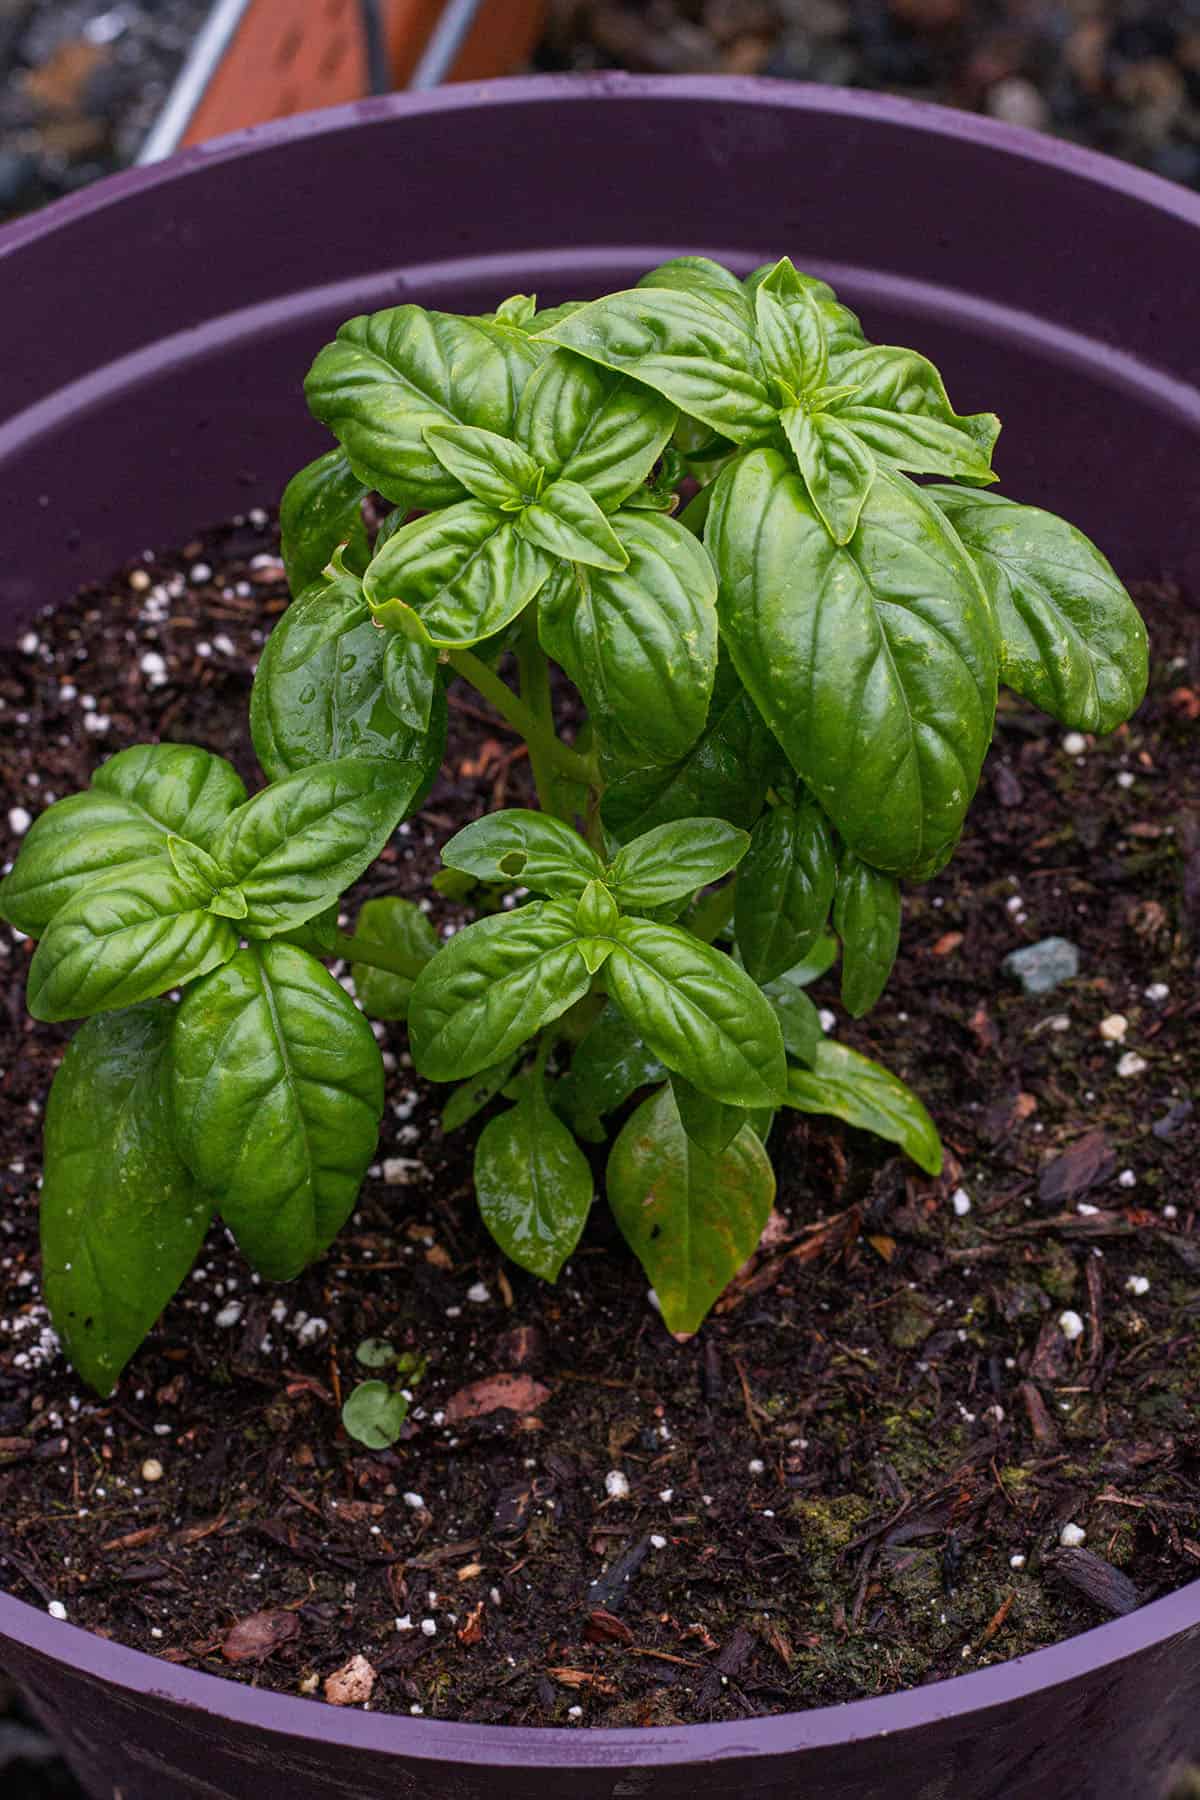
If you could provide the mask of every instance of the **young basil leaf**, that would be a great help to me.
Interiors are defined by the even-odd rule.
[[[727,657],[719,659],[704,729],[688,750],[671,763],[614,778],[602,796],[601,813],[606,828],[617,838],[626,841],[661,824],[699,815],[714,815],[746,828],[752,826],[762,808],[772,764],[778,755],[773,739]]]
[[[173,1039],[175,1136],[184,1159],[216,1204],[244,1254],[258,1271],[272,1280],[290,1280],[326,1249],[349,1215],[376,1145],[384,1092],[383,1061],[369,1025],[339,984],[308,954],[292,945],[273,943],[240,950],[231,961],[188,989],[178,1010]]]
[[[1000,679],[1067,727],[1107,734],[1135,712],[1146,691],[1148,668],[1147,636],[1142,619],[1105,557],[1079,530],[1052,514],[994,495],[935,485],[925,490],[947,515],[974,560],[992,603],[999,635]]]
[[[427,427],[424,432],[425,441],[446,470],[471,494],[491,507],[514,510],[528,503],[541,487],[543,471],[530,454],[510,438],[469,426],[440,425]]]
[[[311,413],[337,435],[359,480],[394,502],[429,509],[461,500],[463,488],[434,455],[423,437],[426,427],[459,423],[511,437],[521,390],[539,358],[519,330],[405,305],[349,320],[318,355],[304,385]]]
[[[592,1171],[566,1125],[550,1109],[541,1080],[526,1081],[516,1106],[487,1122],[477,1142],[474,1165],[476,1191],[484,1224],[506,1255],[523,1268],[549,1282],[554,1282],[580,1238],[593,1199]]]
[[[361,573],[370,555],[361,507],[368,490],[351,469],[343,450],[334,448],[306,466],[287,483],[280,504],[281,553],[290,590],[294,598],[320,578],[338,547],[344,544],[346,566]]]
[[[659,906],[717,881],[739,864],[750,846],[749,834],[718,818],[696,818],[657,826],[624,846],[618,853],[607,875],[613,894],[622,905],[643,908]]]
[[[776,285],[785,305],[790,304],[795,293],[801,292],[815,304],[820,315],[830,357],[839,357],[866,346],[867,340],[856,315],[838,301],[833,289],[824,281],[790,267],[785,281],[781,282],[778,275],[779,263],[761,265],[746,278],[744,288],[751,305],[759,287],[772,276],[776,275]]]
[[[609,1002],[575,1049],[569,1073],[554,1085],[553,1102],[580,1135],[599,1142],[604,1135],[599,1121],[626,1101],[639,1088],[662,1080],[667,1071],[657,1057],[649,1050],[620,1011]]]
[[[410,1403],[401,1390],[381,1380],[373,1379],[356,1384],[343,1404],[341,1416],[343,1426],[350,1438],[371,1450],[384,1450],[399,1440],[407,1417]]]
[[[819,388],[825,380],[828,363],[828,352],[823,320],[815,299],[802,285],[790,260],[784,257],[757,286],[754,297],[758,341],[766,369],[782,398],[804,394]]]
[[[401,527],[374,556],[363,580],[367,598],[382,623],[388,624],[388,603],[398,599],[417,614],[432,643],[440,647],[464,647],[495,635],[524,610],[554,570],[554,558],[518,531],[516,518],[472,499],[438,512],[432,512]]]
[[[638,489],[653,467],[675,427],[677,410],[660,395],[567,351],[554,349],[523,390],[516,434],[536,463],[545,468],[552,479],[562,478],[584,487],[604,511],[611,512]]]
[[[515,1055],[505,1058],[457,1087],[443,1109],[440,1122],[443,1133],[449,1134],[461,1128],[477,1115],[490,1100],[506,1086],[517,1059]]]
[[[422,967],[438,952],[440,941],[428,918],[413,902],[390,896],[365,901],[359,911],[352,944],[361,954],[394,964],[395,968],[382,968],[352,959],[351,974],[358,1001],[368,1018],[386,1021],[406,1020],[413,984]]]
[[[612,1150],[607,1167],[607,1196],[617,1224],[652,1284],[669,1331],[694,1332],[724,1288],[755,1251],[774,1202],[775,1182],[769,1159],[757,1134],[746,1124],[718,1156],[706,1150],[685,1132],[670,1084],[642,1103],[625,1125]]]
[[[604,571],[621,571],[628,566],[629,556],[606,516],[588,490],[572,480],[558,478],[520,515],[516,526],[521,535],[554,557]]]
[[[389,705],[404,726],[424,736],[429,730],[433,706],[438,684],[438,655],[434,646],[393,630],[386,635],[383,660],[383,686]]]
[[[852,538],[877,469],[873,454],[847,426],[827,412],[811,413],[805,406],[798,405],[784,409],[780,421],[815,508],[836,543],[845,544]]]
[[[198,847],[172,834],[166,839],[166,849],[173,868],[184,882],[200,890],[208,889],[209,897],[228,883],[225,873],[212,857]]]
[[[806,1113],[835,1115],[849,1124],[898,1144],[925,1172],[935,1176],[941,1172],[943,1153],[938,1131],[922,1103],[904,1083],[880,1065],[832,1039],[822,1038],[812,1069],[789,1068],[786,1104]]]
[[[765,984],[763,991],[779,1022],[787,1054],[811,1066],[824,1035],[818,1010],[803,989],[803,981],[796,979],[797,972],[803,973],[804,965],[799,965],[799,971],[790,971]]]
[[[527,809],[512,808],[474,820],[451,838],[441,852],[445,866],[466,872],[482,882],[518,884],[555,897],[580,896],[590,882],[603,876],[603,866],[598,856],[573,828],[549,814]]]
[[[539,604],[539,635],[546,652],[563,667],[584,698],[602,756],[611,765],[639,768],[671,762],[688,751],[705,728],[717,661],[716,578],[706,551],[683,526],[661,515],[635,510],[618,513],[612,522],[628,559],[628,568],[614,573],[579,567],[561,569],[543,591]]]
[[[748,973],[762,985],[800,962],[812,948],[827,921],[837,879],[836,853],[828,820],[820,807],[809,800],[798,807],[784,804],[768,809],[756,824],[749,850],[739,874],[734,915],[737,946]]]
[[[831,411],[883,461],[910,472],[952,475],[985,484],[994,482],[990,458],[1001,424],[994,414],[957,415],[951,407],[940,374],[929,360],[905,348],[871,345],[836,359],[830,371],[833,381],[851,391],[831,402]]]
[[[616,902],[604,882],[598,879],[589,882],[577,902],[575,914],[576,927],[582,937],[598,936],[609,936],[616,928],[620,916]]]
[[[245,787],[233,767],[219,756],[189,745],[159,744],[134,747],[116,754],[93,775],[91,788],[54,803],[36,819],[22,842],[14,868],[0,884],[0,916],[29,936],[40,937],[56,912],[85,889],[107,879],[121,868],[167,852],[167,838],[173,834],[208,847],[225,817],[245,799]]]
[[[258,666],[251,697],[251,731],[256,753],[268,778],[275,781],[305,768],[350,756],[412,763],[419,772],[412,805],[418,806],[440,767],[446,735],[446,702],[439,684],[433,684],[428,728],[416,728],[398,711],[388,678],[388,655],[394,639],[374,626],[359,582],[339,576],[310,590],[289,607],[269,637]]]
[[[228,922],[206,910],[209,894],[178,877],[166,855],[119,868],[108,879],[88,886],[55,913],[29,966],[27,1008],[36,1020],[58,1022],[130,1006],[160,994],[227,961],[237,949],[237,936]]]
[[[536,296],[516,294],[503,301],[492,316],[496,321],[519,327],[528,327],[536,315]]]
[[[718,1156],[737,1135],[748,1119],[747,1108],[716,1101],[702,1093],[678,1073],[672,1073],[670,1082],[681,1122],[689,1138],[714,1156]]]
[[[854,1018],[862,1016],[874,1006],[886,985],[898,949],[901,918],[900,890],[897,881],[848,852],[843,858],[834,905],[834,924],[843,945],[841,996],[843,1003]]]
[[[213,1206],[197,1189],[175,1146],[170,1097],[170,1037],[175,1008],[164,1000],[91,1020],[76,1034],[52,1083],[46,1111],[43,1189],[40,1206],[43,1289],[53,1324],[76,1371],[103,1397],[111,1393],[121,1372],[185,1277],[201,1247]]]
[[[463,1080],[510,1055],[543,1026],[556,1019],[587,992],[591,979],[578,951],[573,904],[543,901],[478,921],[455,934],[419,975],[409,1002],[410,1041],[415,1067],[430,1080]]]
[[[756,449],[720,476],[706,534],[720,573],[721,630],[742,679],[793,765],[851,846],[882,870],[922,874],[956,841],[990,741],[996,694],[996,651],[988,601],[961,544],[920,488],[886,468],[879,468],[851,545],[835,546],[798,477],[777,452]]]
[[[229,817],[214,846],[214,854],[244,894],[248,908],[243,925],[246,936],[270,938],[297,925],[321,911],[357,879],[381,851],[408,809],[421,776],[420,765],[342,758],[301,770],[261,791]]]
[[[607,367],[632,376],[667,397],[676,406],[738,443],[756,438],[771,428],[775,413],[762,360],[752,330],[735,325],[731,311],[698,287],[638,287],[584,305],[540,336]]]
[[[711,1098],[745,1106],[774,1105],[785,1081],[784,1052],[778,1021],[757,986],[729,958],[677,927],[626,917],[617,926],[615,946],[605,967],[608,992],[649,1048],[670,1069],[683,1074]]]

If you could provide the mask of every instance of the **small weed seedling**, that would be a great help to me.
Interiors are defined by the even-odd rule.
[[[741,280],[711,261],[683,257],[609,298],[542,311],[518,295],[484,318],[403,306],[350,321],[314,361],[306,398],[338,445],[294,477],[282,500],[283,553],[294,598],[264,650],[251,698],[252,737],[269,785],[249,798],[232,766],[201,749],[168,743],[124,750],[37,820],[0,892],[3,916],[39,941],[29,969],[28,1007],[40,1021],[84,1020],[55,1079],[47,1110],[42,1227],[45,1297],[75,1368],[105,1394],[190,1267],[215,1212],[263,1277],[286,1281],[323,1253],[347,1218],[376,1147],[385,1073],[371,1026],[321,960],[348,960],[366,1014],[406,1022],[416,1070],[455,1087],[442,1118],[451,1131],[504,1095],[477,1139],[476,1182],[484,1222],[509,1258],[552,1282],[577,1244],[593,1200],[592,1145],[624,1117],[606,1158],[606,1198],[673,1331],[692,1331],[757,1244],[775,1189],[765,1145],[777,1107],[832,1114],[893,1141],[932,1173],[942,1153],[930,1116],[899,1079],[824,1033],[805,987],[840,955],[842,1002],[857,1017],[878,999],[897,951],[901,880],[927,880],[952,856],[992,735],[998,680],[1078,730],[1107,733],[1137,708],[1147,679],[1142,622],[1105,558],[1067,522],[994,493],[995,416],[956,414],[936,369],[915,351],[872,343],[828,286],[781,262]],[[467,680],[526,742],[539,806],[481,817],[445,845],[443,882],[478,897],[482,916],[442,944],[421,911],[399,898],[368,901],[349,935],[339,928],[339,902],[423,799],[443,756],[449,677]],[[347,1429],[387,1442],[404,1400],[378,1380],[350,1396]],[[550,661],[567,675],[587,717],[571,743],[555,727]],[[362,502],[373,491],[393,507],[370,542]]]

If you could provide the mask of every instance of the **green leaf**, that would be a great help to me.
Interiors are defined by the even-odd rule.
[[[947,515],[974,560],[993,606],[998,631],[1001,680],[1066,726],[1106,734],[1135,712],[1146,692],[1148,668],[1147,636],[1142,619],[1107,560],[1081,532],[1052,514],[994,495],[935,485],[925,490]]]
[[[811,986],[837,962],[840,951],[839,942],[833,933],[827,931],[820,937],[810,953],[798,964],[786,972],[786,978],[797,987]]]
[[[662,1080],[666,1072],[660,1060],[649,1050],[620,1011],[609,1002],[575,1049],[569,1073],[554,1086],[554,1103],[580,1135],[598,1142],[603,1136],[600,1120],[625,1102],[639,1087]]]
[[[756,824],[749,850],[739,874],[735,910],[735,932],[738,948],[747,971],[759,984],[768,982],[800,962],[814,946],[827,921],[837,879],[837,859],[829,824],[821,808],[809,800],[796,807],[784,803],[767,810]]]
[[[716,578],[706,551],[682,525],[661,515],[633,509],[616,515],[612,523],[629,559],[626,570],[608,573],[590,568],[561,569],[539,600],[539,635],[545,651],[563,667],[584,698],[604,759],[627,768],[667,764],[684,755],[705,730],[717,661]]]
[[[502,302],[493,315],[497,321],[520,327],[529,326],[536,314],[536,296],[516,294]]]
[[[716,881],[739,864],[750,846],[749,834],[718,818],[696,818],[657,826],[628,843],[618,853],[607,875],[614,896],[622,905],[643,908],[658,907]]]
[[[718,1156],[707,1151],[686,1133],[669,1084],[645,1101],[626,1123],[613,1148],[607,1167],[607,1195],[617,1224],[654,1287],[669,1331],[695,1332],[716,1299],[756,1249],[774,1200],[775,1184],[770,1162],[758,1137],[748,1124]]]
[[[455,1089],[442,1111],[440,1123],[443,1133],[448,1134],[460,1129],[479,1113],[506,1085],[517,1060],[516,1055],[508,1057],[484,1070]]]
[[[415,1067],[430,1080],[463,1080],[510,1055],[542,1027],[557,1018],[587,991],[591,980],[578,949],[572,904],[537,901],[516,911],[487,917],[461,930],[445,944],[415,982],[409,1009],[410,1040]]]
[[[551,1282],[556,1281],[563,1265],[578,1243],[592,1202],[593,1184],[589,1164],[565,1124],[550,1109],[541,1080],[526,1081],[516,1106],[490,1120],[481,1133],[475,1151],[475,1184],[483,1222],[504,1253],[521,1267]]]
[[[427,427],[424,433],[425,441],[443,466],[468,492],[491,507],[514,510],[528,503],[539,492],[544,472],[530,454],[509,438],[470,426],[442,425]]]
[[[932,502],[906,478],[880,467],[850,545],[834,545],[798,477],[777,452],[756,449],[721,474],[706,534],[720,573],[721,630],[742,680],[794,766],[850,846],[881,869],[914,875],[928,871],[957,839],[990,740],[996,694],[996,652],[988,602],[963,548]]]
[[[767,373],[783,397],[800,395],[819,388],[824,381],[829,360],[824,325],[816,299],[802,285],[790,260],[784,257],[757,286],[754,297],[758,341]]]
[[[726,319],[732,331],[739,337],[753,335],[756,322],[752,295],[736,275],[712,259],[696,256],[682,256],[668,261],[647,272],[639,281],[638,288],[671,289],[697,296]]]
[[[598,935],[608,936],[615,930],[620,916],[616,902],[603,881],[596,879],[588,883],[576,905],[575,918],[576,927],[582,937]]]
[[[786,1052],[807,1064],[812,1064],[824,1035],[817,1008],[803,990],[803,979],[797,979],[797,971],[790,971],[765,984],[763,991],[779,1022]],[[799,965],[802,978],[804,965]]]
[[[900,889],[895,879],[847,853],[842,862],[834,906],[834,924],[843,945],[841,994],[843,1003],[853,1017],[860,1017],[873,1007],[886,985],[898,949],[901,918]]]
[[[214,846],[214,854],[244,894],[248,909],[243,925],[246,936],[269,938],[300,924],[323,910],[359,877],[381,851],[410,806],[422,772],[418,765],[346,757],[297,771],[258,793],[230,816]]]
[[[786,1104],[809,1114],[828,1114],[899,1145],[926,1173],[935,1176],[941,1172],[943,1153],[938,1131],[919,1099],[901,1080],[878,1064],[832,1039],[821,1039],[813,1069],[789,1068]]]
[[[75,1369],[100,1395],[110,1395],[121,1371],[185,1277],[200,1248],[213,1211],[198,1190],[175,1148],[170,1101],[170,1036],[175,1008],[165,1001],[88,1021],[74,1038],[52,1084],[46,1111],[43,1190],[40,1205],[43,1290],[54,1326]]]
[[[526,886],[531,890],[557,897],[580,896],[590,882],[604,875],[603,864],[584,839],[570,826],[551,815],[529,809],[512,808],[475,820],[452,837],[441,852],[445,866],[466,872],[481,881]]]
[[[360,572],[366,567],[370,554],[361,506],[369,490],[352,471],[344,452],[336,448],[316,459],[292,477],[285,489],[280,504],[281,553],[290,590],[294,598],[320,578],[339,545],[345,545],[345,565]]]
[[[423,436],[427,427],[463,423],[511,438],[522,388],[539,359],[519,330],[405,305],[350,320],[318,355],[304,385],[311,413],[336,433],[359,480],[394,502],[424,508],[444,506],[462,498],[463,488],[432,452]]]
[[[292,945],[272,943],[241,950],[229,963],[189,988],[179,1008],[173,1038],[175,1131],[180,1151],[253,1266],[270,1280],[290,1280],[324,1251],[348,1218],[375,1148],[384,1095],[384,1069],[370,1026],[338,983],[310,955]]]
[[[746,828],[752,826],[762,807],[771,767],[778,754],[767,728],[727,657],[717,663],[712,695],[703,729],[685,753],[672,762],[615,778],[606,788],[600,807],[604,824],[617,838],[627,840],[661,824],[698,815],[714,815]]]
[[[813,504],[836,543],[845,544],[852,538],[876,472],[875,458],[851,429],[827,412],[810,413],[804,406],[788,407],[781,415],[781,423]]]
[[[409,1402],[401,1391],[380,1380],[369,1380],[358,1384],[352,1389],[342,1407],[341,1419],[348,1436],[368,1449],[379,1450],[388,1448],[399,1440],[409,1409]]]
[[[337,948],[339,907],[336,902],[292,930],[278,934],[276,941],[283,943],[291,943],[317,957],[334,957]]]
[[[207,889],[210,896],[225,884],[225,876],[219,865],[205,851],[172,833],[167,837],[166,848],[172,866],[183,881],[201,890]]]
[[[416,612],[431,642],[440,647],[464,647],[494,635],[522,612],[554,570],[554,558],[518,531],[516,518],[472,499],[441,511],[430,513],[401,527],[376,554],[363,577],[367,600],[385,625],[389,623],[388,604],[397,599]]]
[[[365,1367],[372,1368],[392,1367],[397,1359],[397,1353],[393,1345],[383,1338],[368,1338],[360,1342],[356,1348],[355,1355],[356,1361]]]
[[[364,901],[358,915],[352,944],[364,955],[377,956],[382,960],[411,966],[412,974],[403,974],[354,960],[350,966],[356,997],[368,1018],[386,1021],[406,1020],[412,987],[419,971],[437,952],[441,943],[427,916],[413,902],[389,896]]]
[[[52,804],[37,818],[23,840],[14,868],[0,884],[0,916],[28,935],[39,938],[57,911],[87,888],[107,879],[122,867],[166,852],[170,835],[188,838],[202,847],[209,846],[224,817],[245,799],[245,788],[233,767],[222,758],[190,745],[141,745],[118,753],[94,773],[91,788]]]
[[[517,527],[521,534],[555,558],[568,560],[601,570],[620,571],[628,567],[629,555],[596,501],[586,488],[573,481],[561,478],[552,483],[533,504],[527,506],[520,516]]]
[[[375,627],[358,579],[340,571],[335,577],[308,591],[286,611],[268,640],[258,666],[251,697],[251,730],[256,753],[267,776],[274,781],[305,768],[349,756],[412,763],[419,772],[412,806],[420,805],[440,766],[446,735],[446,702],[439,684],[433,686],[428,728],[415,728],[401,713],[394,699],[388,660],[393,638]]]
[[[583,306],[542,334],[543,338],[647,384],[684,411],[738,443],[750,440],[770,429],[775,413],[762,360],[749,324],[737,326],[731,309],[697,285],[685,287],[637,287]]]
[[[785,278],[780,278],[780,264],[763,264],[745,279],[744,289],[752,306],[759,287],[774,275],[776,290],[785,306],[797,305],[801,295],[815,304],[820,316],[830,356],[841,356],[865,347],[867,342],[857,316],[838,301],[833,289],[821,279],[796,270],[790,266]]]
[[[873,344],[836,359],[830,371],[832,380],[854,390],[832,403],[831,410],[876,456],[896,468],[913,472],[952,475],[987,484],[997,479],[991,471],[991,455],[1001,424],[994,414],[957,415],[950,404],[940,375],[932,363],[909,349]]]
[[[435,697],[438,691],[438,654],[433,646],[397,631],[387,633],[383,659],[383,685],[388,705],[406,728],[423,736],[429,732]]]
[[[640,384],[614,374],[567,351],[555,349],[524,387],[516,433],[536,463],[544,467],[553,479],[562,478],[584,487],[605,512],[613,511],[638,488],[654,466],[676,425],[676,407]]]
[[[87,887],[55,913],[30,964],[26,1001],[33,1018],[53,1023],[134,1005],[201,975],[229,959],[237,948],[237,935],[227,921],[207,911],[208,893],[180,879],[166,856],[118,868],[109,879]]]
[[[622,918],[617,929],[615,946],[605,967],[608,992],[646,1044],[669,1069],[683,1074],[711,1098],[745,1106],[775,1105],[784,1082],[784,1052],[778,1021],[755,983],[726,956],[679,928],[634,918]]]
[[[737,1135],[748,1118],[746,1108],[715,1101],[697,1089],[681,1075],[672,1073],[670,1082],[681,1122],[689,1138],[717,1157]]]

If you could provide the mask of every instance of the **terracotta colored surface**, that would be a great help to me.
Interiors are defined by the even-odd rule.
[[[312,352],[348,314],[413,298],[478,311],[510,292],[539,290],[544,303],[624,282],[669,253],[709,250],[743,269],[782,251],[834,280],[877,338],[918,343],[936,358],[965,406],[1005,393],[999,464],[1008,491],[1080,519],[1130,578],[1173,570],[1200,584],[1200,342],[1186,302],[1200,290],[1200,199],[1138,172],[1012,129],[891,99],[748,81],[604,78],[495,83],[377,101],[261,129],[98,186],[0,233],[7,352],[0,380],[0,599],[6,629],[151,543],[180,543],[195,526],[277,497],[284,480],[324,439],[304,422],[299,380]],[[508,1730],[353,1712],[237,1686],[91,1637],[0,1596],[0,1658],[59,1737],[96,1800],[592,1800],[1129,1800],[1162,1800],[1172,1765],[1200,1751],[1200,1583],[1027,1659],[899,1695],[739,1724],[642,1731]]]
[[[252,0],[226,53],[198,105],[181,142],[189,147],[244,127],[363,97],[370,92],[359,0]],[[484,0],[455,64],[452,79],[471,80],[508,74],[523,63],[537,38],[544,9],[543,0]],[[443,9],[444,0],[383,0],[382,10],[391,67],[397,89],[407,85]]]

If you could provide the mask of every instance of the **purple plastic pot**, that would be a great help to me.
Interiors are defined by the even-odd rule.
[[[745,269],[787,250],[802,267],[829,275],[878,338],[914,343],[939,361],[963,410],[999,404],[1007,420],[998,461],[1008,491],[1069,514],[1097,537],[1127,578],[1168,573],[1200,579],[1200,200],[1151,177],[1006,127],[894,100],[751,81],[600,78],[506,82],[366,103],[247,132],[137,174],[116,178],[0,233],[5,355],[0,402],[0,607],[9,627],[151,544],[165,546],[279,492],[285,478],[324,442],[304,416],[299,381],[313,351],[345,316],[408,298],[479,311],[510,292],[537,290],[544,302],[620,284],[670,253],[704,250]],[[561,1800],[690,1800],[690,1796],[812,1800],[1154,1800],[1171,1767],[1200,1750],[1200,1583],[1051,1650],[910,1693],[744,1724],[643,1731],[530,1731],[347,1713],[193,1673],[92,1637],[0,1596],[0,1655],[97,1800],[397,1800]]]

